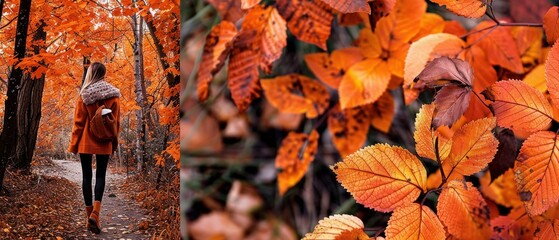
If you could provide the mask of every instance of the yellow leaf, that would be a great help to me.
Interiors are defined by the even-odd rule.
[[[379,59],[368,59],[352,65],[344,76],[339,87],[340,103],[342,109],[354,107],[374,102],[382,95],[387,88],[391,75],[390,71],[387,66],[387,64]]]
[[[307,233],[303,238],[303,240],[341,240],[345,239],[366,240],[370,238],[366,235],[364,231],[364,225],[362,221],[358,218],[351,215],[342,214],[340,215],[334,215],[323,219],[319,221],[318,225],[316,225],[312,233]]]
[[[353,195],[357,202],[374,209],[378,211],[387,212],[392,211],[394,208],[407,205],[416,200],[419,195],[426,188],[426,172],[420,160],[408,151],[399,147],[394,147],[384,144],[376,144],[362,149],[344,158],[344,161],[338,163],[332,167],[337,176],[337,180]]]

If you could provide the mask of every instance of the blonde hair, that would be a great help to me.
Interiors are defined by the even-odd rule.
[[[85,77],[84,82],[80,91],[80,94],[89,86],[92,84],[97,82],[103,80],[105,76],[106,70],[105,66],[101,63],[97,62],[93,62],[88,69]]]

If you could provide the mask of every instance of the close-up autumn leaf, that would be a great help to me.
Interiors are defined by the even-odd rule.
[[[559,239],[559,20],[559,0],[339,0],[181,0],[181,87],[180,91],[181,235],[183,239],[540,239]]]

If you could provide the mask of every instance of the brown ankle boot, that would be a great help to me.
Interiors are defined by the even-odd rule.
[[[98,235],[101,231],[100,218],[100,214],[101,202],[99,201],[94,201],[92,213],[90,214],[89,221],[88,221],[90,225],[89,230]]]
[[[86,206],[86,228],[89,229],[90,227],[89,218],[93,210],[93,206]]]

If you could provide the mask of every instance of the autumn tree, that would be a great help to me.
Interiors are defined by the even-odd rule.
[[[11,72],[8,79],[7,96],[4,110],[5,112],[2,131],[0,135],[0,148],[1,152],[0,157],[0,190],[2,190],[4,177],[7,165],[14,155],[17,144],[18,128],[18,119],[17,115],[18,107],[18,97],[20,89],[20,85],[23,77],[23,69],[17,67],[17,64],[25,57],[26,51],[26,45],[28,32],[28,28],[31,6],[31,0],[21,0],[18,16],[14,52],[14,64],[12,65]]]
[[[41,114],[42,99],[45,80],[45,72],[34,68],[32,73],[27,73],[22,82],[21,92],[18,98],[18,109],[17,113],[18,123],[18,128],[17,145],[15,155],[15,162],[14,167],[19,169],[30,170],[32,160],[35,149]],[[45,25],[44,21],[39,21],[36,27],[33,37],[33,42],[32,46],[34,55],[38,55],[45,49],[46,33],[44,29]]]

